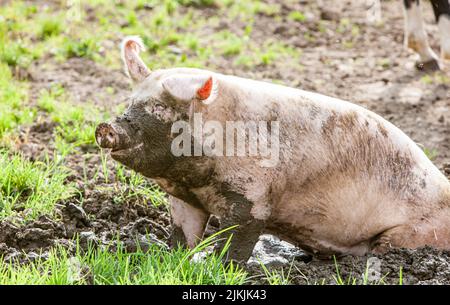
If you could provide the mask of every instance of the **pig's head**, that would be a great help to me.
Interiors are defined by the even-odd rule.
[[[171,128],[174,122],[181,120],[187,121],[195,108],[209,103],[215,94],[215,79],[210,72],[193,69],[173,69],[150,71],[138,55],[143,48],[143,44],[138,37],[127,37],[122,44],[122,57],[127,75],[134,81],[135,88],[128,99],[129,105],[124,114],[107,123],[98,124],[95,135],[98,145],[103,148],[111,149],[111,155],[113,159],[148,177],[160,177],[176,159],[171,150],[172,139],[176,136],[171,133]]]

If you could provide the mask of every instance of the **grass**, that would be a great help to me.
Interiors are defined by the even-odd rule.
[[[70,148],[73,149],[82,145],[95,145],[95,139],[94,135],[96,125],[101,121],[106,119],[110,115],[106,113],[102,114],[96,106],[90,103],[86,103],[81,105],[75,105],[69,101],[62,87],[58,86],[54,86],[49,90],[42,90],[37,101],[37,105],[39,109],[47,113],[53,122],[57,124],[55,131],[55,142],[59,151],[63,155],[67,155],[64,151]],[[60,142],[65,141],[65,143]]]
[[[27,106],[28,95],[26,84],[14,80],[8,66],[0,62],[0,140],[5,133],[14,129],[20,125],[31,122],[35,116],[35,110]]]
[[[12,43],[4,44],[0,46],[0,60],[10,66],[15,67],[28,67],[33,60],[37,59],[38,55],[30,50],[27,46],[20,42],[15,42],[17,43]]]
[[[0,61],[12,67],[28,67],[32,61],[40,57],[41,53],[41,48],[33,46],[30,37],[19,35],[19,33],[28,31],[29,29],[22,20],[35,12],[31,7],[26,7],[23,3],[15,2],[13,4],[0,7]],[[13,33],[17,37],[12,38]]]
[[[298,11],[294,11],[290,13],[289,12],[288,18],[294,21],[300,22],[304,22],[306,19],[305,15],[302,13]]]
[[[81,38],[69,38],[65,37],[63,41],[60,50],[61,60],[74,57],[85,57],[91,59],[95,59],[96,56],[98,56],[99,45],[97,41],[93,37]]]
[[[437,71],[431,74],[427,74],[421,77],[420,81],[424,84],[426,85],[437,84],[442,84],[446,85],[450,84],[450,77],[448,76],[444,73],[440,71]]]
[[[176,2],[182,5],[187,6],[199,6],[203,7],[208,6],[212,6],[217,3],[217,0],[176,0]]]
[[[56,20],[53,18],[45,18],[42,22],[40,26],[39,34],[38,34],[41,39],[46,39],[46,38],[58,35],[62,32],[62,27],[63,27],[62,23],[58,20]]]
[[[260,260],[260,266],[264,273],[265,277],[265,282],[266,280],[269,285],[290,285],[291,283],[291,275],[292,269],[294,266],[293,261],[290,265],[289,268],[286,274],[284,268],[280,270],[275,269],[271,270],[269,270]]]
[[[333,256],[335,265],[336,273],[333,277],[335,284],[340,285],[384,285],[385,281],[384,280],[387,274],[382,276],[380,274],[376,274],[373,279],[369,273],[371,272],[379,272],[382,270],[371,270],[369,260],[367,260],[366,264],[366,268],[363,274],[356,276],[351,274],[346,278],[342,277],[341,272],[340,274],[340,269],[335,256]],[[401,277],[401,269],[400,270],[400,279]]]
[[[285,58],[289,57],[291,61],[298,62],[300,56],[300,52],[282,43],[276,41],[268,40],[264,43],[264,47],[260,48],[253,49],[253,46],[248,46],[246,52],[241,52],[241,54],[235,58],[234,63],[237,66],[247,68],[251,68],[257,66],[269,66],[275,64]]]
[[[127,253],[120,241],[115,249],[110,247],[96,248],[89,246],[85,252],[78,245],[74,255],[61,246],[51,249],[47,260],[39,259],[28,264],[18,264],[13,261],[6,263],[0,264],[0,285],[21,284],[44,284],[59,285],[82,284],[108,285],[115,284],[127,285],[132,284],[171,284],[175,285],[192,284],[237,285],[245,283],[247,275],[241,268],[232,263],[224,265],[221,260],[228,248],[227,245],[221,253],[206,255],[201,262],[195,262],[191,260],[194,254],[204,251],[218,239],[223,231],[211,236],[191,250],[180,247],[174,250],[168,250],[164,247],[152,244],[146,252],[140,249],[132,253]]]
[[[308,285],[330,285],[328,284],[337,285],[385,285],[387,284],[385,280],[388,274],[381,275],[379,270],[374,270],[373,262],[372,264],[369,258],[366,262],[366,268],[362,274],[355,274],[351,272],[346,276],[342,275],[341,268],[335,256],[333,256],[335,270],[335,274],[330,274],[330,278],[324,278],[320,280],[313,281],[306,276],[293,261],[292,261],[288,267],[271,269],[266,266],[260,261],[260,267],[263,272],[262,281],[270,285],[289,285],[293,284],[293,271],[295,268],[295,276],[302,278],[302,283],[306,283]],[[398,277],[398,285],[403,285],[403,269],[400,265]],[[307,264],[304,268],[308,268]]]
[[[20,215],[24,221],[37,218],[38,216],[46,214],[50,215],[54,215],[56,203],[71,196],[74,192],[73,186],[64,182],[69,173],[67,168],[62,165],[53,162],[49,160],[45,162],[32,162],[25,159],[20,155],[10,155],[5,151],[0,151],[0,219],[9,218]]]
[[[152,183],[147,179],[141,175],[133,171],[129,171],[123,166],[119,164],[116,167],[116,178],[119,183],[126,186],[126,188],[120,191],[121,196],[127,200],[128,198],[137,197],[141,198],[144,202],[150,202],[154,207],[164,206],[168,207],[169,205],[166,195],[157,185]],[[102,157],[102,167],[104,171],[107,171],[106,163]],[[104,173],[104,176],[108,177],[108,173]]]
[[[220,34],[221,47],[220,48],[223,55],[228,57],[237,55],[241,53],[245,46],[245,41],[247,40],[248,42],[248,36],[242,38],[233,33],[229,31],[222,31]]]
[[[438,153],[437,149],[432,149],[425,147],[423,147],[423,150],[425,154],[431,161],[435,160],[438,155]]]

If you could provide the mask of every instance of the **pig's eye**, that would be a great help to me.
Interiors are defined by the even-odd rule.
[[[154,111],[160,112],[158,111],[162,111],[166,108],[161,104],[155,104],[154,107]]]

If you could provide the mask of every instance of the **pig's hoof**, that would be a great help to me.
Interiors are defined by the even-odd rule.
[[[440,70],[440,68],[439,61],[435,59],[431,59],[431,60],[425,62],[421,62],[421,61],[416,62],[416,66],[417,70],[427,72],[432,72]]]

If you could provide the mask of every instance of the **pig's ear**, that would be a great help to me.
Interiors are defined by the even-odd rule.
[[[191,101],[195,99],[201,100],[204,104],[208,104],[212,103],[215,99],[217,95],[217,81],[213,76],[209,75],[195,75],[180,74],[176,75],[169,76],[162,80],[162,85],[165,90],[172,96],[179,100],[184,101]]]
[[[140,52],[145,50],[144,45],[141,39],[137,36],[128,36],[122,41],[121,48],[121,54],[125,67],[125,71],[127,75],[135,81],[139,82],[146,78],[150,73],[150,71],[139,56]]]

